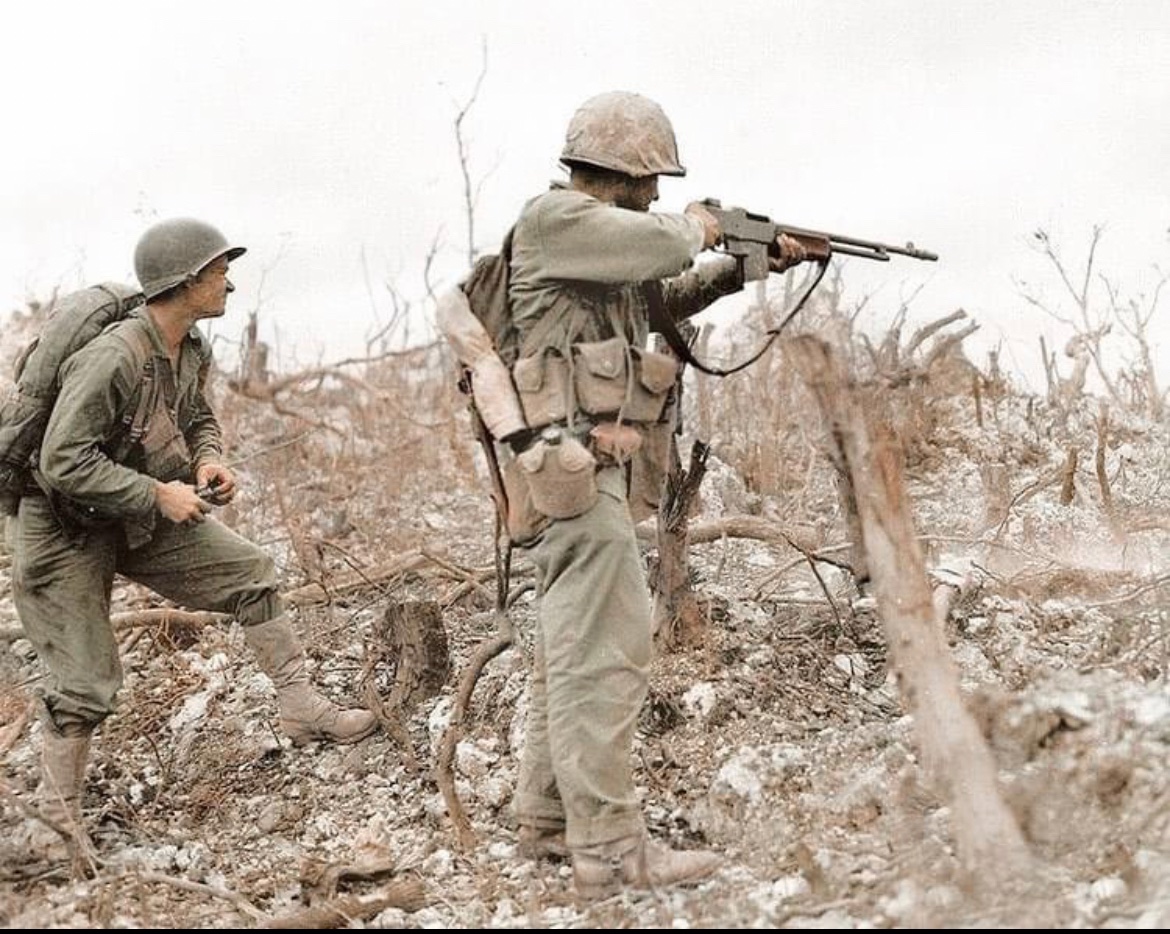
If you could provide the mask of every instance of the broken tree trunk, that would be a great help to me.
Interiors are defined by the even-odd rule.
[[[441,692],[451,668],[447,638],[439,605],[432,600],[388,603],[383,618],[381,631],[384,647],[379,660],[387,660],[395,665],[394,683],[387,699],[383,702],[378,694],[373,678],[366,678],[366,704],[375,714],[383,727],[402,749],[408,766],[413,769],[417,766],[406,725],[413,706]]]
[[[696,440],[692,446],[688,468],[683,470],[675,442],[671,440],[671,469],[667,476],[657,523],[658,562],[653,582],[653,630],[660,645],[667,650],[700,644],[707,629],[707,620],[691,583],[689,563],[689,518],[703,478],[710,449],[706,443]]]
[[[943,637],[942,621],[935,618],[932,596],[905,489],[900,452],[888,428],[871,426],[858,391],[826,343],[809,335],[793,340],[788,350],[829,425],[833,455],[849,474],[855,498],[860,532],[872,586],[905,706],[912,715],[925,773],[951,807],[959,856],[965,870],[981,891],[992,892],[1034,878],[1032,857],[1018,825],[997,787],[995,762],[982,734],[961,700],[956,669]]]
[[[439,693],[446,682],[451,666],[442,612],[437,602],[425,601],[391,602],[386,608],[382,624],[382,634],[388,646],[388,655],[396,661],[395,681],[386,704],[406,717],[413,706]]]
[[[1078,453],[1076,447],[1070,447],[1067,453],[1062,475],[1062,483],[1060,497],[1060,505],[1065,506],[1072,504],[1076,491],[1075,481],[1078,462]]]

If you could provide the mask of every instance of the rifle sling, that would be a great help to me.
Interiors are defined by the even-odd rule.
[[[791,311],[787,313],[777,326],[766,331],[767,338],[760,348],[744,361],[726,368],[705,365],[695,357],[676,326],[673,318],[665,307],[661,285],[656,279],[644,283],[644,293],[649,306],[649,315],[652,329],[661,333],[669,346],[681,361],[708,375],[723,377],[739,372],[757,361],[771,346],[784,327],[799,313],[822,280],[828,265],[827,260],[818,260],[819,270],[812,283]]]

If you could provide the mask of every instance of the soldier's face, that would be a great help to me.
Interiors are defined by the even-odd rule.
[[[218,317],[224,315],[226,308],[226,297],[234,288],[227,276],[229,263],[226,257],[219,257],[206,266],[189,285],[189,298],[199,318]]]
[[[657,175],[641,178],[631,178],[625,181],[619,194],[614,203],[619,207],[642,212],[648,211],[651,204],[659,198]]]

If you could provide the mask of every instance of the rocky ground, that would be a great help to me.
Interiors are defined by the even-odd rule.
[[[271,685],[252,665],[238,627],[125,631],[122,710],[99,731],[84,799],[102,863],[93,878],[75,878],[67,865],[35,861],[19,846],[36,783],[39,725],[27,715],[39,672],[31,648],[17,630],[6,560],[0,560],[0,784],[0,922],[11,927],[247,927],[302,910],[327,880],[346,894],[372,896],[407,881],[422,885],[420,904],[352,912],[354,927],[943,927],[986,926],[1163,927],[1170,923],[1170,688],[1167,681],[1170,561],[1170,456],[1165,428],[1138,423],[1121,426],[1106,459],[1114,499],[1106,515],[1089,458],[1068,504],[1045,478],[1062,462],[1064,442],[1031,429],[1032,405],[1021,399],[1003,404],[996,422],[977,430],[958,414],[941,422],[909,477],[916,518],[936,574],[962,573],[967,584],[946,625],[966,698],[996,755],[1002,790],[1035,856],[1035,878],[993,898],[959,865],[946,797],[924,783],[912,720],[903,713],[875,609],[837,569],[819,565],[819,581],[802,557],[783,544],[730,537],[692,548],[694,578],[712,621],[703,645],[658,657],[633,757],[651,833],[680,848],[711,847],[726,856],[719,875],[696,889],[624,894],[590,906],[576,903],[567,864],[519,858],[509,805],[523,732],[533,595],[522,594],[512,609],[517,643],[484,668],[455,758],[457,787],[477,839],[460,848],[432,773],[459,669],[492,632],[490,512],[467,462],[386,491],[385,467],[338,490],[326,467],[297,494],[305,517],[298,526],[271,505],[276,468],[246,464],[240,508],[224,517],[278,553],[290,589],[304,584],[314,541],[317,573],[365,573],[369,584],[298,605],[297,624],[310,643],[317,681],[335,698],[360,699],[364,675],[384,698],[393,686],[394,664],[383,652],[385,606],[406,599],[439,601],[454,669],[443,690],[407,711],[407,742],[383,732],[351,748],[290,746],[278,733]],[[785,526],[796,510],[791,498],[748,493],[735,469],[714,461],[698,520],[750,514]],[[799,510],[831,527],[836,498],[820,469],[801,492]],[[1016,467],[1002,502],[982,466],[997,458]],[[155,605],[147,592],[123,583],[116,610]],[[391,557],[411,553],[420,559],[393,577],[375,575]],[[332,498],[311,498],[331,483]]]

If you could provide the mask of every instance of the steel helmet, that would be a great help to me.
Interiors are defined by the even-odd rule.
[[[219,230],[206,222],[191,218],[176,218],[159,222],[148,229],[139,239],[134,256],[135,273],[148,301],[197,275],[206,266],[222,255],[233,261],[245,252],[245,247],[231,246]]]
[[[650,99],[636,93],[617,91],[600,94],[589,99],[577,110],[569,124],[561,160],[565,165],[583,164],[616,171],[638,178],[656,175],[684,176],[686,171],[679,161],[677,145],[672,125],[659,105]]]

